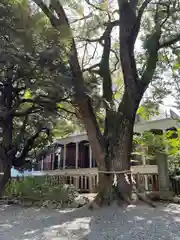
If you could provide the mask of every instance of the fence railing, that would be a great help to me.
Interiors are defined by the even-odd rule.
[[[170,181],[172,190],[175,194],[179,196],[180,194],[180,178],[173,177],[175,178],[171,177],[170,176]]]
[[[49,176],[47,175],[46,177],[48,182],[53,185],[64,184],[73,184],[78,191],[83,192],[92,192],[96,191],[96,188],[98,184],[98,176],[96,175],[85,175],[67,176],[59,176],[57,175],[53,176]]]
[[[97,191],[98,181],[98,173],[97,169],[68,169],[70,170],[58,171],[47,171],[40,174],[42,175],[34,175],[38,177],[45,176],[48,182],[53,185],[66,184],[73,184],[78,191],[81,192],[95,192]],[[158,175],[155,173],[136,173],[132,175],[135,182],[136,188],[139,192],[150,191],[158,191]]]

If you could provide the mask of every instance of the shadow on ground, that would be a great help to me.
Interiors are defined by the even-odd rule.
[[[44,209],[23,208],[16,206],[0,206],[0,240],[69,240],[74,239],[81,240],[85,239],[92,240],[120,239],[127,240],[144,240],[156,240],[161,239],[170,240],[175,240],[180,239],[180,230],[179,226],[180,222],[180,205],[172,204],[167,206],[161,205],[156,209],[154,209],[144,205],[136,206],[130,206],[127,208],[121,208],[114,205],[113,206],[92,211],[85,208],[73,210],[68,210],[60,211]]]

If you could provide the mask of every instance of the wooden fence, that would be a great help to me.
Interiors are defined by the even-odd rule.
[[[170,180],[172,190],[175,194],[179,196],[180,194],[180,178],[171,177]]]
[[[49,174],[51,175],[38,176],[34,176],[38,178],[41,177],[45,177],[48,182],[52,185],[67,184],[73,184],[78,191],[81,192],[95,192],[97,191],[98,181],[98,173],[93,172],[91,173],[85,173],[85,171],[83,175],[83,173],[79,174],[65,175],[60,174],[62,175],[54,174],[56,175]],[[135,184],[136,188],[139,192],[150,191],[158,191],[158,175],[156,174],[143,174],[135,173],[137,174],[133,174],[133,179],[135,180]],[[22,177],[17,177],[19,178],[14,178],[15,181],[20,181],[24,178]]]

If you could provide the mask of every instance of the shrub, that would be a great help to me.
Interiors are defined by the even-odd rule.
[[[8,198],[28,199],[38,201],[42,201],[49,200],[59,202],[63,204],[64,203],[72,203],[75,198],[78,194],[73,185],[62,184],[56,185],[52,185],[48,182],[46,177],[42,176],[44,177],[26,177],[23,179],[19,181],[15,181],[13,180],[9,182],[6,186],[5,191],[5,196],[10,197]]]

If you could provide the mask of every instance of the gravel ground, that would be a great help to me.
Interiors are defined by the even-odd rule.
[[[147,206],[130,206],[127,208],[118,208],[117,206],[113,206],[92,211],[85,209],[68,210],[60,211],[43,209],[27,208],[23,208],[16,206],[0,206],[0,240],[66,240],[70,239],[75,240],[104,240],[111,239],[116,240],[120,239],[125,240],[156,240],[160,239],[171,240],[180,240],[180,205],[172,204],[167,205],[160,205],[157,209],[153,209]]]

